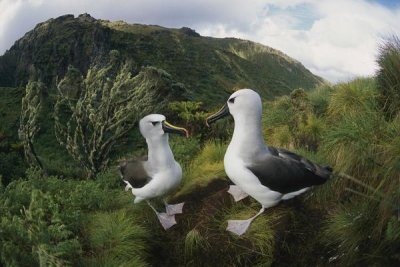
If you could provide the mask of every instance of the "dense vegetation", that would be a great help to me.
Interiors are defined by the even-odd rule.
[[[0,88],[0,217],[0,266],[297,266],[398,266],[400,262],[400,112],[396,105],[399,93],[400,68],[394,68],[400,61],[400,45],[396,38],[383,44],[378,60],[380,70],[375,78],[362,78],[335,85],[320,85],[310,91],[299,88],[286,95],[264,102],[264,137],[269,145],[288,148],[317,162],[332,165],[336,174],[331,180],[299,197],[282,203],[258,217],[244,236],[238,237],[225,231],[227,219],[246,218],[258,211],[260,204],[249,198],[237,203],[226,192],[229,182],[225,174],[222,161],[232,130],[232,120],[221,121],[211,129],[207,129],[203,122],[208,113],[200,100],[176,99],[157,107],[174,123],[190,128],[192,132],[191,138],[171,137],[170,142],[175,157],[184,168],[184,179],[180,189],[168,198],[171,203],[185,201],[184,214],[177,216],[178,224],[166,232],[160,226],[153,212],[144,204],[134,204],[131,194],[123,191],[123,185],[116,174],[114,166],[120,157],[133,157],[145,153],[145,145],[135,126],[136,117],[132,117],[129,125],[121,116],[114,120],[101,113],[106,109],[125,110],[130,108],[129,101],[113,107],[121,98],[110,96],[126,95],[125,82],[140,92],[140,87],[150,83],[149,90],[162,91],[161,97],[167,96],[166,92],[187,90],[186,86],[173,79],[175,77],[156,67],[138,68],[123,60],[117,65],[108,65],[113,59],[105,57],[87,67],[87,72],[72,68],[55,82],[56,89],[40,83],[44,78],[37,69],[31,68],[31,82],[17,88]],[[68,147],[68,134],[72,146],[80,144],[70,139],[81,137],[78,123],[91,121],[90,115],[113,121],[114,128],[130,126],[130,134],[118,136],[119,131],[110,131],[105,134],[108,138],[115,137],[115,144],[102,165],[92,172],[84,163],[84,150],[71,151]],[[55,127],[67,126],[73,125],[64,141],[54,138]],[[135,30],[153,32],[154,28],[142,27],[133,28],[125,23],[113,25],[127,32]],[[58,120],[67,122],[58,126],[54,119],[54,103],[58,103]],[[84,137],[96,137],[96,126],[90,126]],[[192,38],[199,38],[193,31],[183,29]],[[112,50],[110,57],[120,55]],[[32,147],[37,158],[32,160]],[[212,107],[217,109],[223,102]]]

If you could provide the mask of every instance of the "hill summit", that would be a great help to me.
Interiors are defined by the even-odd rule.
[[[38,78],[46,83],[49,88],[54,87],[56,80],[63,76],[70,65],[85,73],[92,64],[101,64],[107,54],[112,50],[118,50],[123,57],[134,62],[137,67],[150,66],[163,69],[184,85],[192,99],[207,102],[224,100],[232,88],[246,87],[255,88],[265,97],[286,94],[299,87],[306,89],[311,88],[324,81],[319,77],[315,76],[300,63],[279,51],[263,45],[249,41],[233,38],[214,38],[201,36],[195,30],[185,27],[178,29],[171,29],[153,25],[129,24],[122,21],[113,22],[105,20],[98,20],[87,14],[82,14],[77,17],[66,15],[40,23],[32,30],[28,32],[0,57],[0,87],[16,87],[26,85],[33,67]]]

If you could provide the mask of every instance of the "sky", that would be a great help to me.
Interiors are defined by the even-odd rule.
[[[67,0],[0,0],[0,56],[11,47],[13,43],[34,27],[37,23],[66,14],[78,15],[87,12],[96,19],[121,20],[131,23],[151,24],[174,28],[189,27],[204,36],[221,37],[234,37],[254,41],[279,50],[299,61],[312,72],[333,83],[348,81],[357,77],[374,75],[377,68],[375,63],[379,45],[386,39],[394,35],[400,36],[400,0],[203,0]]]

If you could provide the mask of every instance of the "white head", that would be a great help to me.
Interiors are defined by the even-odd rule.
[[[207,118],[206,123],[209,124],[214,122],[230,113],[234,117],[235,121],[238,119],[242,119],[244,120],[253,118],[260,119],[262,112],[262,102],[259,94],[251,89],[240,89],[231,95],[228,99],[225,105],[216,113]]]
[[[187,130],[183,128],[174,126],[166,121],[166,116],[159,114],[151,114],[144,117],[140,120],[139,125],[140,131],[143,137],[147,139],[156,139],[162,137],[166,137],[169,135],[166,133],[175,133],[183,135],[187,137],[189,135]]]
[[[262,111],[262,102],[259,94],[251,89],[240,89],[231,95],[228,100],[227,103],[230,113],[234,118],[241,115],[248,116],[252,116],[261,115]]]

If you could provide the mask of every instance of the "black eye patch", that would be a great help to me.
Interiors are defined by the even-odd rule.
[[[233,104],[235,102],[235,98],[232,98],[228,100],[228,102]]]
[[[151,122],[153,126],[155,126],[161,122],[158,121],[153,121]]]

